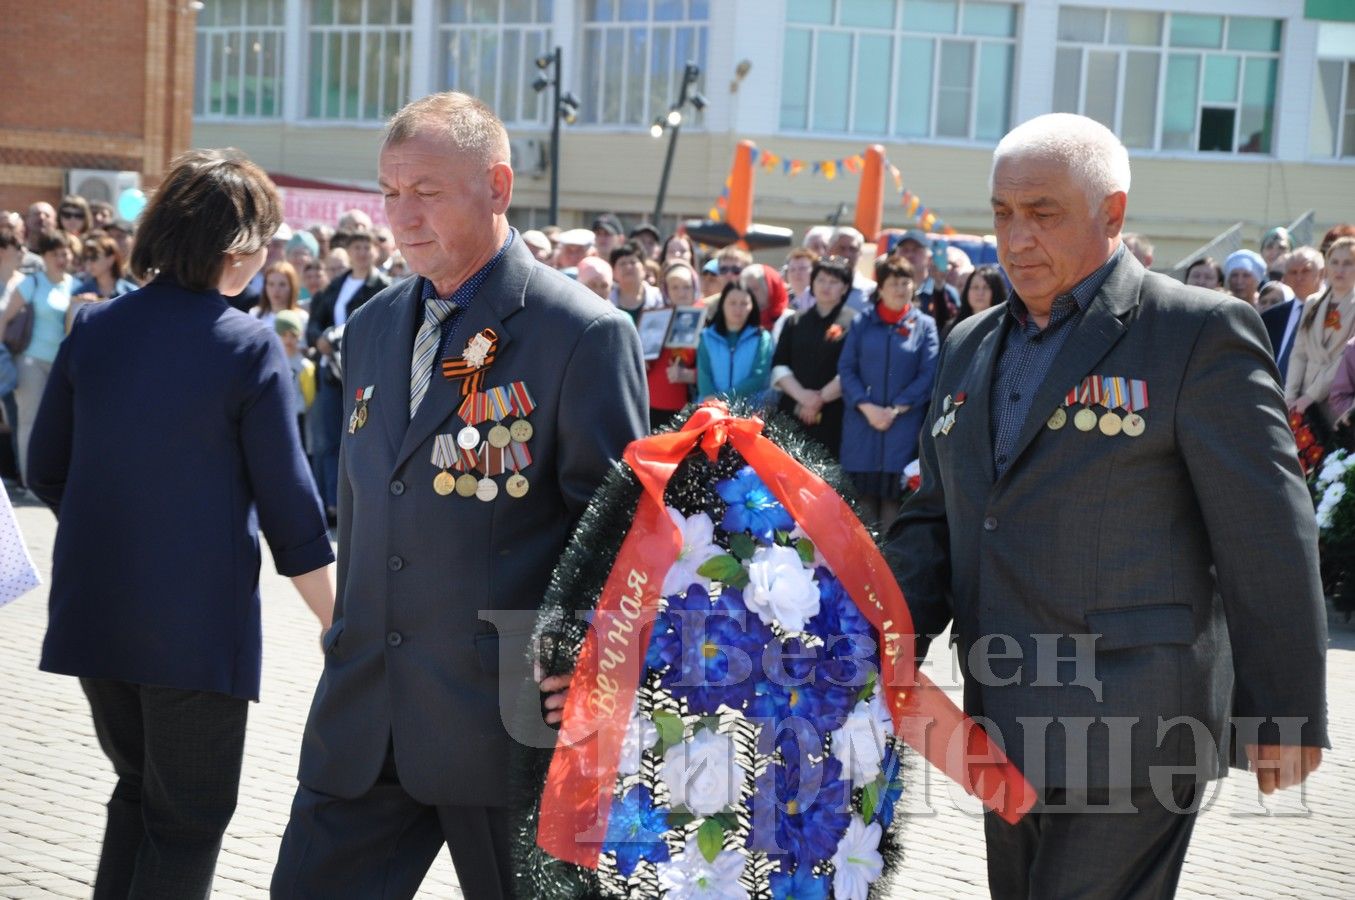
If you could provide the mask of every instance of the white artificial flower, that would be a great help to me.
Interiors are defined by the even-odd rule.
[[[688,839],[683,852],[658,865],[657,872],[660,887],[664,889],[667,900],[748,900],[750,894],[738,882],[744,871],[746,858],[733,851],[721,851],[712,862],[708,862],[700,850],[695,837]]]
[[[882,873],[883,861],[878,849],[882,832],[879,823],[866,825],[859,815],[853,814],[851,821],[832,858],[834,869],[833,885],[834,897],[838,900],[866,900],[870,886]]]
[[[874,781],[879,774],[886,748],[887,738],[893,729],[892,721],[878,689],[872,699],[859,701],[842,726],[832,734],[832,753],[842,764],[845,775],[855,785],[862,785]]]
[[[735,761],[735,745],[730,737],[702,728],[690,739],[672,747],[665,754],[660,776],[670,791],[673,805],[682,805],[698,815],[705,816],[721,811],[737,801],[742,783],[748,775],[747,770]]]
[[[664,596],[685,593],[692,584],[698,584],[709,589],[710,580],[698,574],[697,570],[710,559],[725,552],[714,541],[714,523],[707,513],[701,511],[689,518],[669,506],[666,511],[682,535],[682,549],[663,580],[662,591]]]
[[[806,569],[795,548],[782,546],[760,547],[754,554],[748,568],[749,583],[744,592],[744,604],[767,625],[780,624],[791,631],[803,631],[808,620],[818,614],[820,607],[819,587],[810,570]]]
[[[637,714],[630,721],[623,741],[618,772],[623,775],[630,775],[638,773],[641,767],[642,752],[651,748],[658,742],[659,736],[658,729],[650,719]]]

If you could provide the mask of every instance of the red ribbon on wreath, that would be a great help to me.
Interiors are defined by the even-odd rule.
[[[681,550],[682,536],[666,512],[663,490],[681,462],[698,444],[712,461],[727,441],[742,455],[812,541],[880,637],[883,690],[898,737],[1009,823],[1018,822],[1037,800],[1033,787],[980,727],[915,665],[912,621],[901,590],[868,532],[834,489],[761,434],[763,421],[732,417],[724,404],[717,401],[699,407],[680,431],[635,440],[623,455],[644,487],[635,518],[605,584],[571,683],[562,725],[541,801],[537,844],[553,857],[594,869],[605,836],[623,739],[632,713],[663,578]]]

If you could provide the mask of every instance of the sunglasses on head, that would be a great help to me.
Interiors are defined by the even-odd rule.
[[[718,272],[721,274],[741,274],[743,267],[736,265],[722,265],[718,267]]]

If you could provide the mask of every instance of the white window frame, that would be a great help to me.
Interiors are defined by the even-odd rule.
[[[494,23],[454,23],[446,20],[447,0],[432,0],[436,17],[434,90],[461,90],[477,96],[495,110],[508,127],[535,127],[549,124],[551,88],[547,88],[539,94],[531,86],[538,73],[550,77],[550,69],[540,70],[533,64],[536,57],[553,52],[553,13],[533,22],[505,22],[503,1],[498,3],[498,21]],[[447,84],[443,81],[450,41],[467,32],[474,33],[479,43],[487,35],[496,36],[499,58],[496,68],[493,94],[485,93],[477,75],[475,83]],[[529,97],[536,96],[537,110],[535,117],[504,116],[502,112],[505,108],[504,86],[507,62],[502,53],[505,37],[510,32],[518,33],[520,45],[519,56],[520,70],[516,108],[520,111]],[[535,42],[535,49],[528,50],[528,44]]]
[[[240,20],[230,24],[222,24],[219,19],[213,24],[199,24],[195,31],[197,68],[203,77],[198,77],[194,86],[193,113],[195,120],[207,122],[280,121],[284,119],[287,50],[286,43],[286,17],[288,0],[271,0],[269,22],[264,24],[248,23],[249,2],[238,0]],[[220,97],[220,111],[210,111],[209,89],[216,83],[234,82],[242,107],[246,93],[245,84],[248,77],[263,79],[262,48],[253,51],[260,56],[251,73],[246,70],[247,54],[243,52],[234,60],[225,60],[226,38],[235,37],[240,48],[252,48],[266,36],[272,37],[274,53],[271,75],[274,79],[274,111],[270,114],[261,113],[262,93],[256,93],[255,109],[248,112],[227,113],[224,95]],[[217,75],[225,75],[221,69],[229,61],[236,70],[229,79],[212,77],[213,68],[218,70]],[[212,14],[219,17],[224,13],[223,4],[218,2]],[[223,48],[219,57],[213,50],[216,46]]]
[[[1140,10],[1162,15],[1161,33],[1158,45],[1109,43],[1110,13],[1141,11],[1116,7],[1101,7],[1072,2],[1059,8],[1073,7],[1100,11],[1103,15],[1101,44],[1057,39],[1055,43],[1055,60],[1059,50],[1080,49],[1077,113],[1086,109],[1087,58],[1091,52],[1116,53],[1118,57],[1114,123],[1110,130],[1121,135],[1125,95],[1125,74],[1129,52],[1158,54],[1157,92],[1154,112],[1153,147],[1128,147],[1131,153],[1230,159],[1275,159],[1279,128],[1279,86],[1285,31],[1289,24],[1283,17],[1245,14],[1181,12],[1185,15],[1216,15],[1225,20],[1219,49],[1175,46],[1170,43],[1172,10]],[[1271,109],[1271,147],[1263,152],[1244,152],[1239,149],[1246,62],[1253,57],[1274,61],[1276,68],[1276,90]],[[1174,55],[1198,57],[1199,61],[1194,120],[1190,149],[1163,148],[1162,142],[1169,58]],[[1235,18],[1268,18],[1281,23],[1280,49],[1273,51],[1235,50],[1227,48],[1230,23]],[[1206,60],[1211,56],[1237,58],[1239,67],[1237,98],[1233,103],[1204,102]],[[1203,111],[1206,104],[1211,108],[1230,108],[1235,110],[1232,151],[1198,150]],[[1054,99],[1051,94],[1050,109],[1054,108]]]
[[[646,0],[649,16],[644,20],[589,20],[588,15],[589,0],[578,0],[577,44],[575,52],[582,62],[574,69],[577,87],[574,92],[583,105],[575,129],[637,132],[648,130],[656,117],[666,113],[677,97],[687,60],[676,58],[677,29],[692,28],[697,49],[695,62],[701,69],[701,76],[687,93],[704,92],[710,48],[711,5],[721,0],[706,0],[706,19],[690,18],[692,0],[683,0],[689,18],[669,20],[654,19],[654,0]],[[624,89],[628,82],[629,54],[623,52],[621,73],[603,73],[611,76],[600,79],[598,97],[588,97],[586,85],[589,65],[605,65],[605,60],[591,61],[585,57],[588,34],[601,33],[600,44],[606,46],[605,32],[616,30],[626,33],[642,29],[648,31],[642,93],[646,107],[637,123],[621,121],[612,122],[600,120],[609,87]],[[655,28],[670,29],[669,55],[673,66],[670,82],[672,96],[663,100],[660,108],[655,108],[651,94],[651,60],[654,46],[653,33]],[[699,132],[705,128],[704,114],[690,107],[683,110],[682,129]]]
[[[302,97],[301,117],[306,123],[354,126],[383,126],[390,115],[410,100],[415,13],[409,23],[371,23],[370,18],[370,0],[360,0],[362,7],[362,24],[316,23],[313,18],[315,0],[306,0],[305,17],[306,51],[305,56],[307,69]],[[366,104],[367,80],[367,59],[360,46],[358,84],[357,115],[346,116],[346,98],[341,86],[339,93],[340,108],[338,116],[328,115],[324,109],[312,114],[311,80],[309,68],[316,41],[323,41],[323,47],[320,55],[322,91],[329,83],[329,42],[335,39],[343,40],[346,35],[364,36],[373,33],[382,35],[382,58],[387,54],[386,39],[393,33],[399,37],[399,53],[407,60],[400,69],[396,92],[397,100],[394,109],[379,109],[375,118],[364,117],[362,110]],[[378,94],[384,98],[387,85],[384,65],[378,79]],[[348,53],[343,53],[338,83],[343,84],[347,70]],[[392,19],[399,3],[392,3]],[[418,6],[416,0],[409,6]],[[340,0],[335,0],[336,10]]]
[[[1315,153],[1310,145],[1310,153],[1315,159],[1339,162],[1355,161],[1355,136],[1351,139],[1350,146],[1345,146],[1346,120],[1355,118],[1355,100],[1350,89],[1352,81],[1355,77],[1355,57],[1318,57],[1315,62],[1315,68],[1327,64],[1336,64],[1342,67],[1337,102],[1337,120],[1334,124],[1334,151],[1325,148],[1322,153]],[[1318,83],[1320,79],[1315,71],[1314,84]]]
[[[870,137],[951,144],[993,146],[993,139],[975,137],[979,107],[980,69],[985,43],[1011,47],[1012,61],[1007,90],[1007,128],[1011,127],[1015,104],[1014,88],[1017,71],[1017,37],[1021,32],[1022,4],[1011,0],[989,0],[1014,7],[1015,27],[1011,37],[965,34],[963,30],[966,0],[956,0],[956,31],[949,33],[909,30],[903,24],[905,0],[896,0],[892,27],[878,27],[794,22],[787,17],[785,28],[810,31],[807,77],[806,128],[786,127],[781,121],[779,107],[777,113],[777,133],[793,136],[819,136]],[[821,32],[851,35],[853,49],[849,67],[849,76],[844,87],[847,91],[848,125],[846,131],[828,131],[813,128],[815,108],[814,83],[817,44]],[[885,131],[859,131],[854,128],[856,95],[857,39],[861,35],[890,37],[892,44],[887,122]],[[898,133],[898,77],[901,60],[900,43],[904,40],[930,40],[932,44],[932,65],[927,135],[906,135]],[[967,42],[972,48],[970,75],[971,92],[966,136],[937,135],[940,88],[942,42]],[[851,0],[834,0],[834,17],[840,20],[841,4]]]

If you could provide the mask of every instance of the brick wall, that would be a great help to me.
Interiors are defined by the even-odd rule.
[[[191,128],[194,16],[187,1],[151,0],[62,0],[55,2],[13,4],[0,31],[0,59],[7,60],[7,101],[0,104],[0,208],[23,209],[36,200],[59,201],[67,169],[75,168],[134,170],[142,173],[144,186],[154,185],[173,156],[187,147]]]

